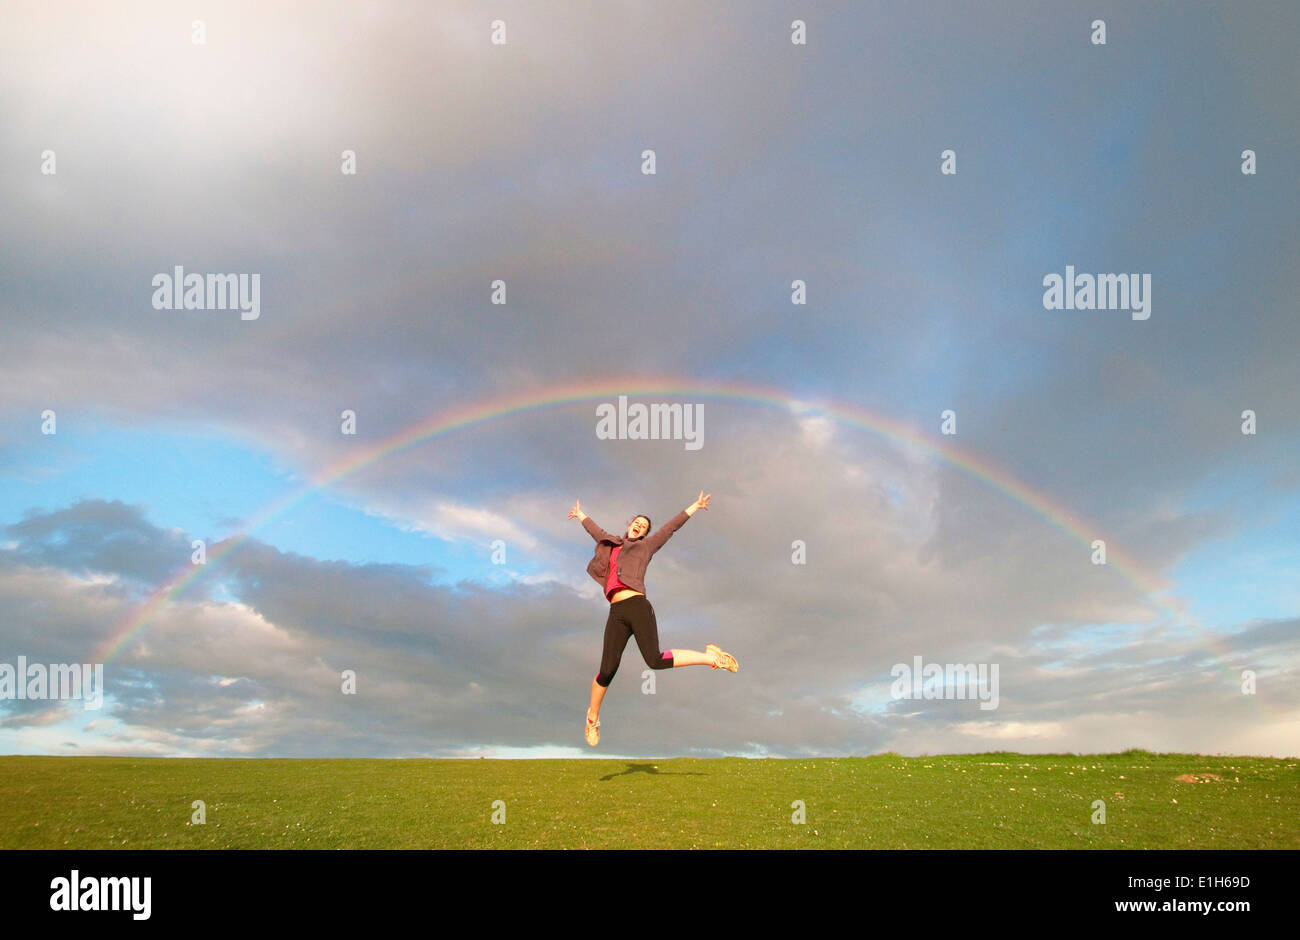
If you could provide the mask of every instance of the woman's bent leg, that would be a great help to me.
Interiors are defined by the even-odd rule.
[[[652,606],[643,596],[621,602],[631,605],[627,615],[644,660],[651,669],[667,669],[693,665],[724,666],[729,669],[724,660],[730,655],[719,652],[719,659],[713,653],[682,649],[660,650],[656,620]],[[734,666],[734,658],[730,660]]]
[[[636,602],[636,606],[629,614],[631,625],[644,661],[652,669],[670,669],[677,665],[675,650],[660,650],[657,629],[657,623],[652,605],[643,597],[630,599],[630,602]]]

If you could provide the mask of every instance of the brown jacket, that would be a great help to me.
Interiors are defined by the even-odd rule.
[[[588,573],[600,584],[603,592],[609,573],[609,559],[614,546],[619,545],[623,546],[618,558],[618,577],[621,582],[637,592],[645,593],[644,578],[646,569],[652,557],[691,516],[683,510],[652,534],[638,539],[628,539],[624,536],[616,536],[604,531],[588,516],[582,520],[582,525],[597,543],[594,556],[587,568]]]

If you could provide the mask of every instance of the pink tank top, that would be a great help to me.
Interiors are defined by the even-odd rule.
[[[628,586],[624,584],[618,579],[617,572],[617,559],[622,546],[618,545],[613,548],[611,554],[605,593],[608,598],[618,590],[628,589]]]

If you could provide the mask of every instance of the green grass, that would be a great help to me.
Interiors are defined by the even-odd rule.
[[[683,759],[635,762],[604,760],[391,760],[160,759],[0,756],[0,848],[74,849],[453,848],[1226,848],[1300,848],[1300,761],[1280,759],[1129,752],[1104,755],[1023,755],[1008,753],[912,758],[889,754],[860,758],[791,760]],[[194,800],[206,802],[206,825],[190,824]],[[1092,824],[1092,802],[1105,800],[1106,824]],[[1219,775],[1206,783],[1177,782],[1179,774]],[[492,824],[493,802],[505,801],[505,824]],[[805,804],[806,824],[792,824],[795,800]]]

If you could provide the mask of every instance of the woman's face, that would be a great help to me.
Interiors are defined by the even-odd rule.
[[[649,525],[648,520],[644,517],[638,516],[628,525],[627,536],[630,539],[636,539],[644,536],[648,531]]]

